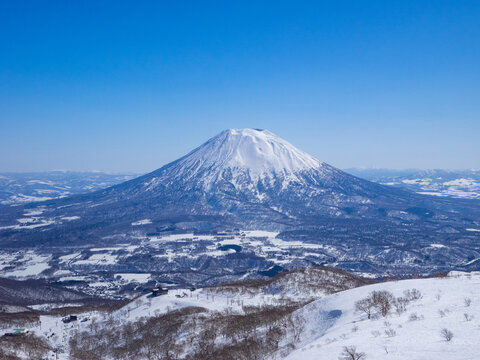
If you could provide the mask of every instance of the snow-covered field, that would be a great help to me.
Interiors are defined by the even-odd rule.
[[[50,267],[48,263],[51,257],[47,255],[40,255],[32,251],[28,251],[24,253],[17,253],[16,256],[12,256],[3,258],[0,257],[0,269],[1,269],[13,263],[19,264],[12,270],[8,271],[4,270],[1,275],[2,277],[21,278],[27,278],[35,276],[39,274]]]

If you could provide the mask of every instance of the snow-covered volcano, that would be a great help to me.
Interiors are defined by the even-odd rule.
[[[224,131],[181,158],[143,176],[97,192],[44,202],[12,207],[0,207],[0,247],[51,246],[56,249],[91,246],[103,249],[113,243],[122,244],[157,241],[166,233],[190,233],[186,240],[161,242],[159,258],[152,255],[147,245],[142,255],[128,256],[118,264],[104,254],[92,258],[117,266],[119,271],[138,269],[173,274],[178,271],[178,281],[212,281],[211,276],[244,274],[252,269],[272,269],[273,264],[292,267],[310,264],[331,264],[352,270],[379,273],[414,271],[419,273],[438,268],[476,269],[480,267],[477,230],[480,226],[480,203],[470,200],[434,198],[371,182],[351,175],[316,159],[266,130],[245,129]],[[199,234],[239,234],[241,230],[266,230],[276,234],[288,244],[288,250],[278,250],[275,239],[269,240],[260,232],[253,245],[212,244],[211,239],[192,239]],[[189,253],[175,261],[181,247],[187,245]],[[302,250],[303,243],[309,244]]]
[[[143,176],[98,192],[27,206],[31,208],[42,207],[42,214],[32,226],[41,226],[42,232],[58,228],[62,238],[68,237],[72,241],[76,238],[73,234],[86,238],[85,233],[93,237],[128,231],[133,225],[137,231],[156,232],[166,229],[179,230],[213,230],[239,228],[254,230],[322,229],[335,237],[339,236],[338,228],[354,226],[350,234],[364,227],[371,237],[372,221],[385,229],[393,226],[392,233],[400,226],[403,237],[405,223],[424,226],[428,218],[428,226],[442,222],[444,227],[467,217],[476,218],[478,207],[469,203],[461,204],[453,200],[437,199],[374,183],[348,174],[316,159],[268,131],[252,129],[230,129],[222,132],[181,158]],[[0,221],[0,226],[12,230],[20,229],[19,224]],[[8,215],[2,218],[15,220],[21,216],[12,215],[9,208]],[[76,219],[68,222],[62,220],[60,225],[56,219]],[[447,232],[456,231],[446,227]],[[25,211],[19,207],[15,211]]]
[[[227,168],[245,169],[253,177],[258,177],[263,174],[274,173],[293,174],[299,171],[318,168],[322,166],[321,162],[295,147],[286,141],[266,130],[252,129],[230,129],[222,132],[178,161],[179,165],[185,169],[194,170],[208,169],[217,171]]]
[[[288,142],[266,130],[254,129],[229,129],[222,132],[180,159],[156,171],[150,182],[146,183],[149,190],[173,181],[185,182],[194,179],[196,184],[201,184],[205,191],[210,191],[225,181],[238,188],[254,190],[259,182],[266,184],[281,180],[284,187],[293,181],[300,182],[302,174],[313,172],[323,173],[328,166],[304,152],[298,149]],[[194,184],[187,184],[188,189]]]

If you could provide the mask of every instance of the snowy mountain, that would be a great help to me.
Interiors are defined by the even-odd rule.
[[[251,180],[258,180],[266,176],[276,176],[282,174],[287,177],[303,171],[321,168],[323,164],[309,155],[293,146],[284,140],[266,130],[250,129],[230,129],[221,133],[176,162],[174,173],[179,174],[183,180],[186,175],[194,176],[199,173],[204,173],[209,175],[205,180],[218,181],[227,169],[233,171],[235,175],[248,174]]]
[[[393,186],[410,190],[421,194],[445,197],[480,199],[480,170],[405,170],[401,171],[382,169],[349,169],[347,171],[360,177],[385,185]]]
[[[420,212],[453,218],[459,204],[424,197],[387,186],[378,185],[350,175],[315,159],[287,142],[264,130],[243,129],[224,131],[185,156],[151,173],[125,183],[88,195],[76,196],[29,207],[45,206],[45,216],[79,216],[82,220],[69,224],[70,230],[77,224],[96,224],[110,233],[124,226],[143,219],[150,219],[149,230],[165,227],[198,229],[215,229],[221,227],[239,227],[257,229],[284,230],[299,225],[315,225],[321,217],[350,218],[378,217],[380,211],[384,215],[402,220],[409,217],[418,218],[409,208],[420,207]],[[464,203],[459,206],[477,208],[476,204]],[[411,214],[406,216],[402,215],[402,211]],[[98,223],[98,219],[109,220]]]
[[[183,157],[148,174],[97,192],[25,205],[0,207],[0,244],[5,252],[0,259],[10,274],[25,276],[40,263],[44,275],[55,276],[57,270],[74,272],[78,275],[98,275],[108,280],[115,273],[146,273],[179,284],[211,284],[221,279],[227,281],[240,277],[257,277],[285,268],[328,264],[371,276],[414,272],[427,274],[439,269],[480,270],[480,204],[477,200],[445,198],[423,195],[357,178],[312,157],[268,131],[251,129],[232,129],[224,131]],[[25,270],[18,271],[13,263],[22,264]],[[60,258],[73,256],[67,263]]]
[[[0,173],[0,204],[4,205],[17,204],[42,201],[71,196],[77,194],[92,192],[112,186],[136,177],[132,174],[111,174],[99,172],[50,171],[48,172],[22,173]]]

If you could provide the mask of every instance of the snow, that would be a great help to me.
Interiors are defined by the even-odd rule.
[[[66,255],[59,257],[59,262],[62,263],[67,263],[77,257],[80,256],[81,253],[79,252],[77,252],[72,254]]]
[[[257,176],[262,173],[273,171],[291,173],[302,170],[321,167],[321,163],[306,153],[296,148],[286,141],[266,130],[244,129],[229,129],[216,136],[181,160],[182,166],[201,168],[207,168],[211,166],[216,166],[236,168],[249,168],[251,175]]]
[[[78,216],[71,216],[67,217],[61,217],[60,219],[62,220],[71,221],[80,219],[80,217]]]
[[[1,204],[8,205],[18,203],[39,202],[43,201],[50,200],[53,198],[51,197],[39,196],[27,195],[19,193],[10,197],[6,200],[2,201]]]
[[[458,178],[460,179],[451,180],[453,181],[444,182],[444,185],[451,186],[462,186],[464,187],[475,186],[479,184],[475,181],[476,180],[470,179]]]
[[[32,185],[32,184],[49,185],[51,186],[55,184],[51,181],[35,180],[30,180],[28,181],[27,182],[27,183]]]
[[[33,216],[40,215],[46,210],[43,208],[36,208],[38,209],[33,209],[27,210],[25,211],[24,216]]]
[[[477,360],[480,348],[478,344],[480,311],[480,272],[467,273],[457,271],[444,278],[417,279],[386,282],[356,288],[331,295],[317,294],[316,300],[302,307],[294,314],[305,321],[304,330],[300,338],[286,355],[285,360],[338,359],[344,346],[356,346],[358,350],[366,354],[366,360],[427,360],[439,358],[447,360]],[[151,298],[144,295],[110,314],[94,311],[81,314],[79,318],[87,321],[62,324],[60,316],[40,316],[40,324],[33,326],[30,330],[38,335],[57,334],[49,340],[54,347],[62,347],[76,331],[88,331],[92,321],[103,325],[107,319],[112,318],[117,326],[146,317],[153,316],[189,306],[202,307],[211,312],[230,310],[237,313],[243,313],[243,306],[255,306],[277,303],[286,293],[264,294],[242,294],[212,293],[209,288],[192,291],[185,289],[170,289],[167,295]],[[411,301],[407,306],[406,312],[398,314],[393,311],[386,317],[375,317],[368,319],[365,314],[356,312],[354,308],[355,302],[368,296],[372,290],[388,290],[397,297],[404,296],[404,291],[419,289],[422,295],[420,299]],[[126,281],[146,282],[151,274],[127,273],[116,273],[115,277],[119,276]],[[447,342],[439,335],[442,328],[448,329],[454,333],[453,341]],[[58,354],[60,359],[68,359],[68,352]],[[92,282],[89,286],[100,287],[105,284]],[[290,292],[300,300],[301,295]],[[264,359],[285,358],[278,355],[274,357]],[[412,314],[416,315],[416,320],[412,320]],[[468,305],[465,299],[472,299]]]
[[[76,265],[111,265],[116,264],[117,256],[110,254],[106,253],[108,254],[95,254],[91,255],[88,259],[84,260],[78,260],[73,263]]]
[[[436,279],[407,280],[377,284],[354,289],[332,295],[316,301],[297,311],[306,319],[306,329],[302,339],[296,350],[287,356],[288,360],[338,359],[344,346],[356,346],[358,351],[364,352],[368,360],[390,359],[395,360],[426,360],[438,358],[450,360],[477,360],[480,347],[478,343],[479,328],[476,320],[480,315],[480,276]],[[404,291],[413,288],[419,289],[424,297],[407,305],[407,311],[400,315],[392,314],[387,317],[370,320],[363,314],[354,312],[354,302],[366,297],[372,290],[389,290],[396,296],[402,296]],[[449,343],[441,337],[440,332],[445,327],[454,333],[454,339]],[[465,306],[465,298],[472,298],[471,306]],[[465,313],[474,316],[473,321],[466,321]],[[385,332],[393,329],[394,336],[389,337]],[[415,313],[419,320],[411,320],[410,316]]]
[[[50,268],[48,262],[51,257],[47,255],[39,255],[32,251],[29,251],[24,254],[22,258],[18,260],[18,264],[13,271],[5,272],[1,273],[3,277],[24,278],[30,277],[38,275],[45,270]]]
[[[430,247],[435,248],[445,248],[446,246],[442,244],[430,244]]]
[[[191,233],[176,234],[153,236],[148,236],[149,246],[161,248],[163,243],[188,240],[188,244],[177,247],[174,251],[167,249],[164,254],[154,256],[160,259],[165,259],[170,262],[179,257],[197,258],[204,255],[220,257],[236,251],[232,249],[224,250],[219,250],[217,246],[230,245],[237,245],[241,247],[243,251],[252,252],[261,257],[263,257],[276,264],[283,265],[290,263],[295,259],[310,256],[324,257],[326,252],[330,252],[335,251],[331,246],[311,243],[300,241],[285,241],[277,237],[279,233],[277,232],[260,230],[241,230],[235,234],[195,235]],[[202,252],[197,250],[196,241],[203,241],[213,242],[212,245],[205,246],[205,244],[201,244]],[[299,251],[296,255],[289,256],[285,253],[293,248],[297,250],[306,250],[302,255]],[[322,250],[322,254],[316,253],[315,250]],[[204,247],[207,251],[203,251]]]
[[[25,218],[20,218],[16,221],[20,224],[13,225],[0,227],[0,229],[32,229],[51,225],[55,223],[55,221],[50,219],[46,219],[35,217],[29,217]]]
[[[119,277],[123,280],[127,281],[128,282],[134,282],[143,283],[148,282],[151,276],[151,274],[147,273],[117,273],[113,276],[116,277],[114,278]]]
[[[280,239],[274,238],[275,239],[270,239],[270,242],[280,248],[288,248],[295,247],[308,248],[312,249],[313,248],[322,249],[324,245],[316,244],[311,244],[300,241],[285,241]]]
[[[254,181],[267,179],[271,182],[275,178],[281,177],[284,188],[292,181],[299,181],[300,172],[326,169],[327,165],[298,149],[286,141],[266,130],[246,129],[230,129],[222,132],[191,152],[168,166],[165,170],[166,172],[158,177],[153,177],[143,183],[144,187],[148,192],[166,181],[172,182],[177,180],[188,181],[201,174],[201,183],[206,189],[210,189],[216,181],[223,179],[223,175],[227,174],[230,182],[236,188],[244,186],[247,179]],[[262,196],[257,192],[256,196],[259,201],[263,200]]]
[[[150,219],[144,219],[142,220],[141,220],[134,222],[131,223],[132,226],[137,226],[150,224],[152,223]]]
[[[427,360],[439,358],[449,360],[477,360],[480,347],[478,343],[480,310],[480,273],[455,272],[444,278],[419,279],[385,282],[353,289],[331,295],[318,295],[318,299],[297,310],[295,315],[304,320],[304,330],[299,340],[284,359],[292,360],[338,359],[344,346],[356,346],[358,351],[365,352],[367,360]],[[199,289],[192,291],[185,289],[171,289],[168,294],[153,298],[143,296],[131,302],[109,316],[97,311],[88,312],[80,316],[88,321],[63,324],[59,316],[40,316],[41,324],[30,329],[39,335],[58,334],[50,340],[53,345],[67,344],[69,338],[76,330],[88,331],[91,321],[101,323],[111,316],[120,327],[124,323],[190,306],[202,307],[212,312],[229,309],[240,314],[243,306],[258,306],[264,304],[273,304],[284,294],[261,295],[235,295],[210,293],[208,289]],[[420,299],[411,301],[407,306],[406,312],[398,314],[393,311],[386,317],[373,317],[369,320],[365,314],[356,312],[354,308],[355,302],[368,296],[371,291],[386,290],[391,292],[397,297],[404,296],[404,291],[418,289],[422,295]],[[441,337],[440,332],[445,327],[454,333],[453,341],[447,342]],[[119,273],[118,275],[129,279],[143,274]],[[68,359],[68,353],[59,353],[60,359]],[[416,315],[416,320],[412,320],[412,314]],[[468,305],[465,299],[472,299]]]
[[[172,234],[165,236],[154,236],[149,238],[151,242],[162,241],[174,241],[188,239],[193,239],[194,235],[193,233],[187,233],[183,234]]]
[[[401,181],[404,183],[407,184],[417,184],[421,182],[421,179],[406,179]]]
[[[248,237],[263,237],[274,238],[280,233],[278,232],[274,232],[259,230],[254,230],[250,231],[244,231],[244,234]]]

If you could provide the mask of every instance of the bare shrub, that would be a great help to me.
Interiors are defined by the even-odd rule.
[[[470,307],[472,300],[470,298],[466,298],[465,297],[464,302],[465,307]]]
[[[417,321],[418,319],[418,317],[416,313],[411,313],[409,317],[409,321]]]
[[[394,329],[388,328],[390,329],[385,330],[385,333],[387,337],[392,337],[396,336],[396,331]]]
[[[467,313],[464,313],[464,317],[467,322],[473,320],[474,316]]]
[[[436,272],[435,270],[434,276],[438,278],[446,278],[448,276],[447,272],[441,270],[437,270]]]
[[[442,338],[446,341],[449,342],[452,340],[453,336],[454,336],[452,332],[446,328],[443,328],[440,333]]]
[[[366,359],[366,354],[362,352],[357,351],[355,346],[349,346],[347,347],[343,347],[343,350],[339,358],[339,360],[357,360]]]
[[[410,301],[414,301],[418,300],[422,298],[422,294],[421,293],[418,289],[414,288],[409,290],[404,291],[404,297]]]
[[[400,315],[406,311],[407,307],[407,306],[410,301],[408,298],[403,297],[399,297],[395,299],[393,303],[397,314]]]

